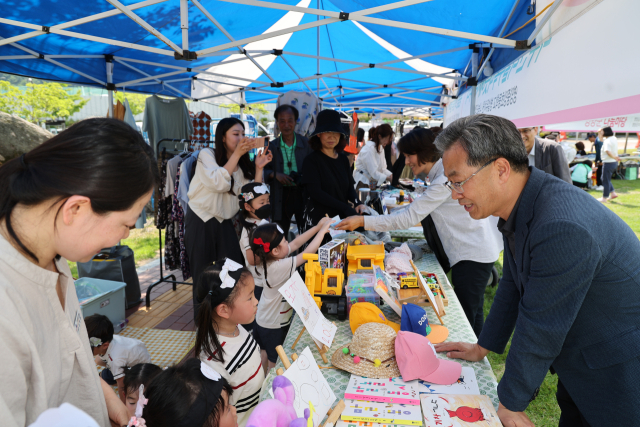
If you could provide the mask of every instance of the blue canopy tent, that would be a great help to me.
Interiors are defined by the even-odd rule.
[[[463,0],[405,0],[397,2],[386,0],[282,0],[277,3],[254,0],[166,0],[83,2],[67,0],[5,0],[0,6],[0,72],[70,83],[105,87],[109,92],[122,89],[144,93],[163,93],[213,103],[234,103],[274,102],[279,94],[295,89],[316,92],[327,107],[401,111],[405,109],[431,109],[435,114],[481,67],[480,62],[491,50],[493,65],[507,63],[519,54],[515,47],[526,49],[528,43],[516,42],[531,33],[534,23],[529,24],[508,38],[498,37],[526,22],[530,0],[488,0],[482,3]]]

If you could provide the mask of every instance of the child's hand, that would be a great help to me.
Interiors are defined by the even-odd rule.
[[[330,225],[334,223],[333,219],[328,217],[324,217],[319,221],[318,225],[320,228],[321,232],[325,233],[329,230],[330,226]]]
[[[273,157],[271,152],[267,149],[263,150],[259,152],[255,159],[255,165],[257,169],[262,169],[271,161]]]

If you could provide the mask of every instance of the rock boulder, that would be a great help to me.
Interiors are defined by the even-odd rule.
[[[34,124],[16,116],[0,112],[0,163],[10,160],[21,155],[31,150],[53,136],[51,133]]]

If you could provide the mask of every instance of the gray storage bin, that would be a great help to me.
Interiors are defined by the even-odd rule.
[[[125,320],[125,291],[126,283],[122,282],[110,281],[86,277],[75,280],[76,293],[80,302],[83,318],[95,314],[105,315],[114,325],[115,333],[119,332],[123,327]]]

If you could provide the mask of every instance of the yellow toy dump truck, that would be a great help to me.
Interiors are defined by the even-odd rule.
[[[355,273],[359,270],[373,270],[374,265],[378,266],[384,271],[384,264],[385,250],[383,244],[377,244],[375,245],[349,245],[347,249],[348,271],[348,275]]]

